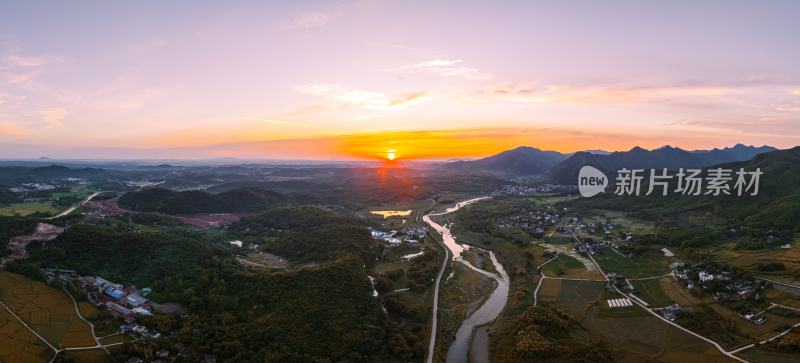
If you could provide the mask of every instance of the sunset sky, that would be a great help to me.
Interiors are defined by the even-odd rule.
[[[788,147],[800,144],[800,2],[796,1],[444,1],[208,2],[192,1],[138,2],[21,0],[0,2],[0,158],[188,158],[231,157],[277,159],[330,159],[381,158],[393,149],[398,158],[447,158],[484,156],[521,145],[566,152],[587,149],[626,150],[636,145],[652,148],[666,144],[693,149],[728,146],[739,143]]]

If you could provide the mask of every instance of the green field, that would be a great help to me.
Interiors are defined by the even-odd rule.
[[[560,280],[550,279],[546,279],[543,284],[539,292],[539,301],[545,304],[551,304],[558,309],[563,311],[576,318],[580,319],[584,314],[600,297],[605,289],[605,283],[596,281]]]
[[[572,199],[574,198],[569,197],[550,193],[552,194],[543,194],[531,196],[527,198],[526,197],[527,201],[531,202],[537,205],[551,205]]]
[[[0,206],[0,216],[11,216],[15,215],[26,216],[37,212],[48,213],[57,213],[59,210],[54,207],[50,202],[25,202],[21,203],[14,203],[3,206]]]
[[[669,262],[664,256],[646,255],[632,258],[628,258],[610,250],[605,250],[594,258],[606,272],[615,272],[623,275],[628,278],[638,278],[658,276],[669,272]]]
[[[564,254],[560,254],[553,260],[544,265],[542,268],[548,276],[554,276],[561,275],[570,270],[577,269],[585,270],[585,266],[579,261],[574,258]]]
[[[567,244],[572,243],[574,242],[572,238],[572,237],[559,236],[556,236],[552,237],[545,237],[545,243],[554,244],[558,245],[559,244]]]
[[[663,307],[668,305],[674,301],[661,289],[660,279],[649,279],[651,280],[631,281],[631,282],[635,289],[634,295],[642,299],[650,305],[649,307]]]

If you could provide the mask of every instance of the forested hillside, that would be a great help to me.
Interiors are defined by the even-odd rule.
[[[287,200],[284,195],[269,190],[257,188],[237,188],[218,194],[214,194],[202,191],[183,191],[179,192],[161,188],[151,188],[145,190],[125,193],[119,200],[119,205],[123,208],[136,211],[157,212],[172,214],[187,214],[209,212],[254,212],[263,211]]]
[[[188,309],[188,316],[178,321],[179,339],[187,344],[197,359],[204,354],[214,354],[218,361],[235,362],[269,361],[284,362],[357,362],[396,361],[398,356],[410,357],[409,353],[397,355],[391,351],[410,352],[416,338],[407,329],[390,322],[379,297],[372,296],[373,289],[364,266],[373,253],[373,243],[365,226],[352,219],[314,207],[280,207],[263,215],[243,220],[233,232],[246,234],[250,238],[269,240],[268,247],[298,261],[313,257],[318,264],[281,273],[266,269],[248,269],[238,263],[229,247],[170,232],[147,232],[89,225],[75,225],[47,244],[34,243],[31,247],[32,256],[25,265],[72,268],[85,275],[98,275],[116,282],[154,288],[151,297],[158,302],[179,302]]]
[[[261,215],[244,218],[230,226],[230,230],[245,239],[250,238],[261,244],[269,251],[297,262],[312,260],[325,260],[344,253],[354,254],[361,257],[365,264],[371,263],[377,253],[376,244],[363,224],[354,220],[332,212],[313,207],[303,206],[297,207],[285,206],[272,209]]]
[[[706,211],[727,218],[736,223],[742,223],[758,227],[773,227],[787,229],[800,230],[800,187],[800,146],[791,149],[774,151],[757,155],[752,160],[719,165],[713,168],[720,167],[735,170],[743,168],[747,171],[754,171],[759,168],[763,173],[760,178],[759,192],[757,196],[745,195],[741,196],[733,195],[707,196],[684,196],[679,193],[672,193],[665,198],[660,195],[642,196],[615,196],[612,191],[592,198],[576,200],[577,204],[589,207],[633,211],[642,217],[653,219],[675,216],[688,212]],[[643,190],[647,191],[647,186],[643,186]]]

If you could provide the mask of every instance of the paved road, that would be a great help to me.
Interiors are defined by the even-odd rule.
[[[80,202],[72,206],[71,207],[55,216],[46,218],[43,219],[49,220],[56,219],[64,216],[67,215],[79,207],[84,203],[89,201],[101,193],[103,192],[101,190],[100,192],[96,192],[90,195],[86,198]]]
[[[432,316],[431,321],[432,321],[430,339],[428,352],[426,362],[428,363],[432,363],[432,359],[434,354],[435,343],[437,327],[438,299],[441,278],[450,259],[448,248],[444,244],[439,242],[438,238],[434,238],[440,245],[445,252],[445,256],[437,276],[435,283],[433,302]]]

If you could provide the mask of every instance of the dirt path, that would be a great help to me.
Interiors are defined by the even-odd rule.
[[[70,298],[73,303],[74,308],[77,316],[83,321],[90,326],[90,331],[92,336],[96,343],[96,348],[100,348],[104,350],[110,358],[110,353],[106,347],[102,344],[98,338],[95,333],[95,328],[93,324],[83,317],[79,310],[79,307],[77,302],[74,298],[66,289],[67,288],[62,288],[64,291]]]

